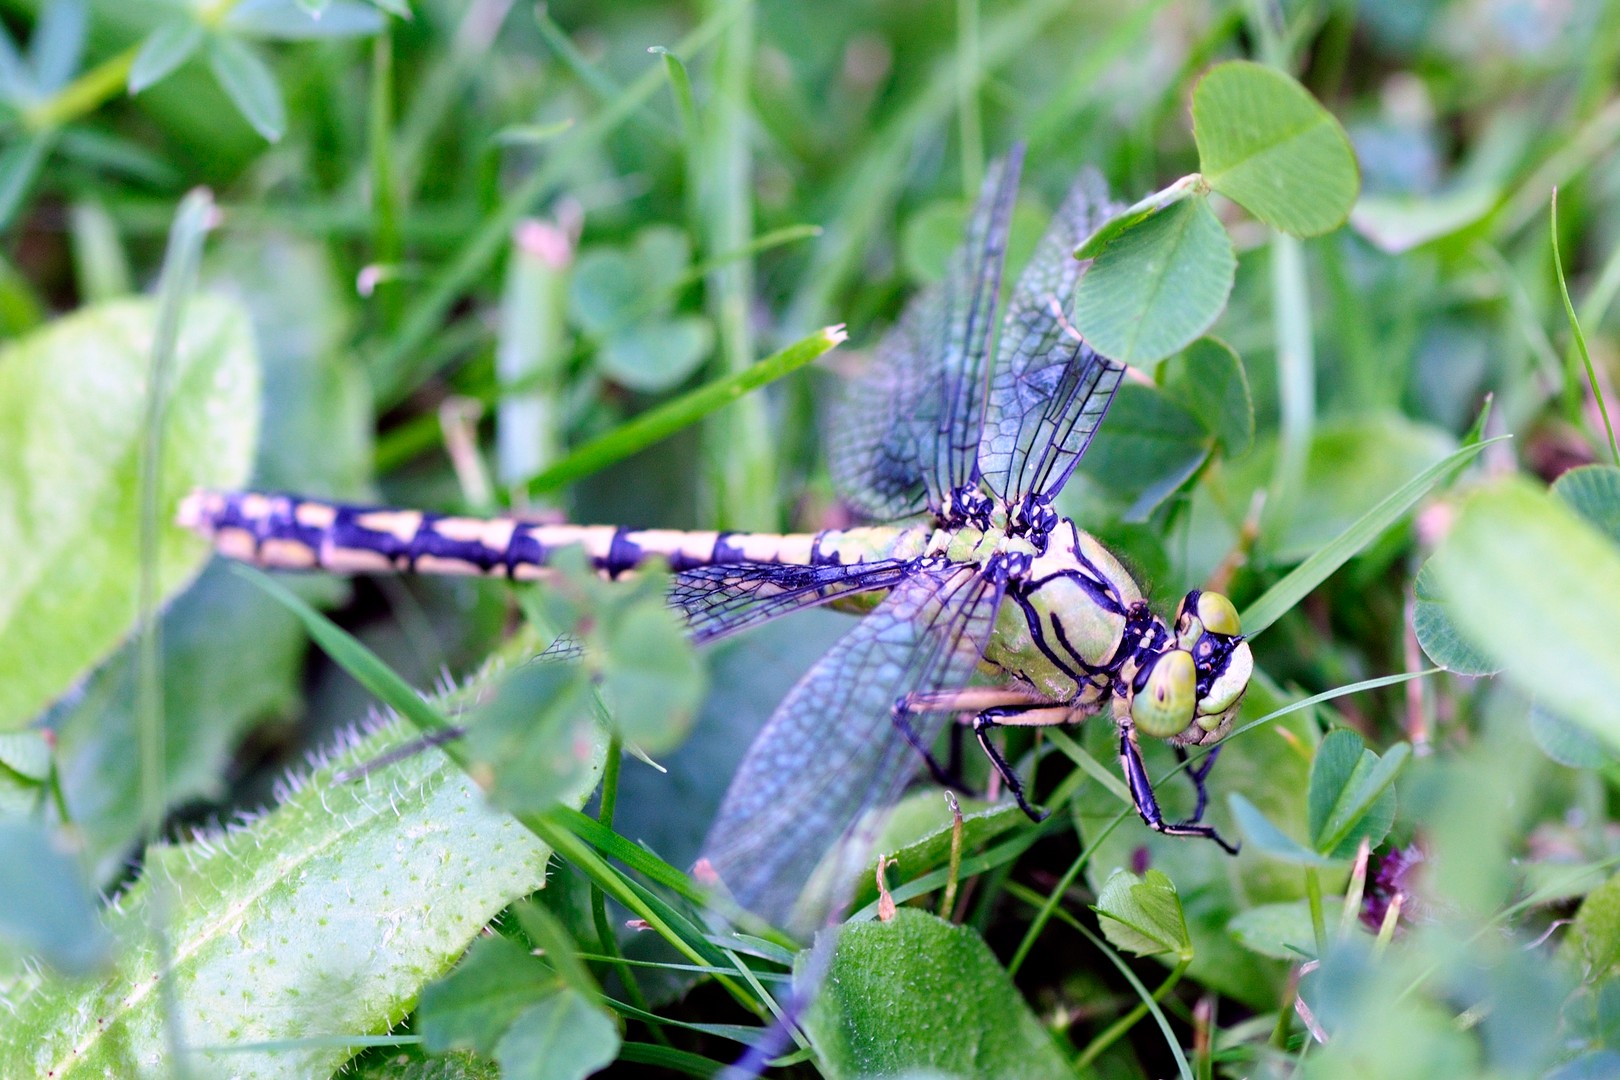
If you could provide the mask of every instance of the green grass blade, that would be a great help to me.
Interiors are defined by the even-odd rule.
[[[667,888],[691,902],[704,903],[706,893],[678,869],[589,816],[566,808],[558,808],[552,812],[569,830],[590,844],[603,854],[612,857],[648,879]]]
[[[1550,202],[1550,233],[1555,275],[1565,313],[1570,326],[1573,342],[1582,360],[1590,387],[1603,420],[1612,455],[1617,465],[1620,465],[1620,443],[1617,443],[1615,434],[1581,326],[1569,294],[1559,244],[1557,192],[1555,187]]]
[[[786,375],[840,345],[848,337],[841,325],[825,328],[735,374],[699,388],[655,408],[603,436],[586,443],[552,467],[516,486],[533,497],[591,474],[669,436],[749,392]]]
[[[752,177],[750,92],[757,36],[756,16],[751,7],[729,25],[714,55],[697,174],[688,177],[700,187],[701,222],[695,222],[705,252],[731,251],[744,245],[753,232],[754,190]],[[706,424],[704,443],[706,466],[714,492],[715,522],[721,528],[766,530],[777,526],[776,454],[762,400],[749,398],[717,412]],[[712,272],[705,283],[705,307],[718,332],[719,347],[712,370],[729,376],[746,371],[753,363],[756,351],[750,317],[754,288],[753,260],[742,258]]]
[[[142,818],[148,831],[156,833],[164,813],[164,728],[161,677],[162,653],[158,616],[161,530],[167,524],[162,489],[165,420],[181,330],[189,301],[196,288],[204,239],[217,215],[210,193],[198,188],[182,199],[171,233],[158,286],[156,315],[139,478],[139,578],[137,608],[139,613],[137,679]]]
[[[648,69],[601,111],[563,137],[544,164],[502,199],[495,212],[483,219],[449,264],[435,275],[424,294],[411,305],[411,313],[375,358],[371,367],[380,404],[396,403],[424,373],[414,363],[420,348],[434,336],[448,312],[486,270],[503,248],[513,226],[546,194],[557,188],[580,158],[637,112],[655,92],[665,77],[662,64]],[[707,45],[735,19],[745,4],[727,2],[675,46],[674,51],[686,57]]]
[[[1460,448],[1420,473],[1381,501],[1327,545],[1312,555],[1269,589],[1240,615],[1245,637],[1255,638],[1386,529],[1398,521],[1432,489],[1488,446],[1509,436],[1500,436],[1493,439],[1474,442]]]
[[[231,564],[232,571],[251,581],[289,609],[303,622],[310,635],[328,656],[367,690],[423,733],[439,731],[452,726],[445,714],[428,702],[374,653],[268,574],[243,564]]]
[[[699,1078],[708,1078],[716,1075],[726,1068],[723,1064],[697,1054],[673,1048],[644,1043],[626,1042],[621,1044],[618,1061],[636,1064],[645,1064]]]
[[[164,1041],[156,980],[168,974],[192,1075],[255,1078],[329,1075],[408,1011],[424,984],[451,968],[473,935],[512,900],[543,885],[551,852],[509,817],[488,808],[471,782],[440,753],[416,754],[359,783],[335,783],[333,777],[398,745],[400,731],[394,726],[358,742],[295,783],[280,806],[238,828],[200,833],[184,844],[149,849],[143,875],[102,918],[126,946],[110,973],[91,981],[28,977],[8,987],[8,1021],[0,1027],[0,1076],[149,1076],[151,1061],[176,1062]],[[166,908],[168,950],[157,949],[141,930],[159,904]],[[589,784],[571,794],[573,805],[583,805]]]

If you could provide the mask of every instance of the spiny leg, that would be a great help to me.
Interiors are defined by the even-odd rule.
[[[1057,723],[1068,718],[1069,710],[1029,691],[1013,687],[971,687],[958,690],[924,694],[912,693],[896,701],[891,711],[893,721],[909,744],[923,759],[935,781],[943,786],[971,794],[961,775],[961,725],[953,729],[949,766],[942,766],[929,747],[924,745],[908,719],[913,713],[953,712],[965,723],[971,719],[977,739],[994,767],[1012,791],[1021,809],[1035,821],[1045,817],[1030,807],[1023,793],[1022,783],[1005,759],[988,740],[987,732],[1001,723]],[[1008,718],[1045,710],[1057,714],[1055,718],[1032,721]]]
[[[1207,803],[1207,794],[1206,779],[1222,748],[1221,744],[1217,745],[1206,754],[1198,765],[1189,767],[1186,772],[1195,786],[1197,798],[1195,811],[1183,824],[1195,824],[1201,822]],[[1184,764],[1188,762],[1189,757],[1185,748],[1178,745],[1174,747],[1178,761]]]
[[[1127,724],[1120,724],[1120,752],[1122,768],[1135,806],[1144,823],[1154,830],[1167,835],[1203,837],[1212,840],[1229,854],[1236,855],[1240,847],[1225,840],[1214,827],[1198,823],[1203,810],[1202,798],[1195,816],[1178,824],[1167,824],[1159,807],[1136,741],[1134,728]],[[1210,763],[1206,761],[1195,770],[1197,782],[1202,789],[1202,780],[1208,771]]]
[[[989,737],[989,732],[1000,726],[1002,717],[1013,710],[995,709],[978,713],[973,720],[973,730],[981,748],[1014,797],[1019,807],[1032,821],[1041,822],[1048,816],[1045,811],[1034,809],[1026,799],[1021,779]]]
[[[921,756],[935,782],[949,789],[970,793],[963,783],[960,774],[960,760],[959,739],[953,739],[950,768],[941,765],[928,746],[924,745],[909,721],[909,716],[914,710],[908,706],[909,697],[897,700],[891,710],[891,717],[895,726],[915,752]]]

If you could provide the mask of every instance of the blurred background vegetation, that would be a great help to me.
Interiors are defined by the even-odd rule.
[[[939,276],[988,159],[1023,139],[1029,151],[1010,258],[1019,261],[1079,168],[1094,165],[1127,203],[1198,167],[1187,106],[1195,78],[1216,60],[1253,57],[1292,72],[1346,127],[1362,167],[1362,198],[1345,229],[1291,246],[1227,205],[1240,263],[1229,306],[1212,331],[1240,355],[1255,409],[1252,446],[1220,441],[1161,392],[1112,417],[1061,506],[1121,552],[1160,606],[1218,575],[1241,607],[1464,439],[1491,395],[1487,435],[1502,435],[1457,485],[1379,536],[1255,642],[1261,672],[1244,719],[1300,697],[1427,666],[1413,629],[1414,581],[1466,491],[1511,473],[1542,483],[1606,456],[1603,425],[1570,341],[1547,217],[1557,185],[1560,256],[1603,391],[1614,367],[1619,259],[1620,5],[1596,0],[1376,0],[1281,3],[869,0],[558,3],[452,0],[0,0],[0,338],[19,347],[54,319],[155,288],[168,234],[185,192],[206,185],[218,206],[200,269],[201,288],[244,305],[263,379],[253,466],[253,486],[457,512],[515,506],[581,520],[686,527],[812,530],[846,523],[822,463],[831,378],[869,349],[908,295]],[[987,875],[963,911],[1004,962],[1033,924],[1024,896],[1061,887],[1076,920],[1114,866],[1164,867],[1181,893],[1198,959],[1165,1006],[1173,1039],[1146,1022],[1084,1066],[1117,1076],[1176,1070],[1175,1041],[1238,1076],[1308,1066],[1333,1075],[1603,1075],[1616,1067],[1615,930],[1595,911],[1549,939],[1620,852],[1611,816],[1616,748],[1538,712],[1524,686],[1440,675],[1333,701],[1238,741],[1213,779],[1218,799],[1239,790],[1290,833],[1304,833],[1306,777],[1323,730],[1345,724],[1377,748],[1412,743],[1391,840],[1422,843],[1435,871],[1413,931],[1377,956],[1359,934],[1334,947],[1291,936],[1308,886],[1299,869],[1251,849],[1238,861],[1126,827],[1096,840],[1120,804],[1095,787],[1075,802],[1072,823]],[[276,800],[283,775],[375,707],[278,602],[214,564],[163,613],[163,806],[168,834]],[[617,831],[686,868],[738,757],[788,686],[849,625],[844,615],[810,613],[707,652],[710,690],[689,740],[655,771],[630,760],[620,780]],[[134,646],[126,646],[48,710],[4,719],[49,730],[85,876],[103,891],[128,885],[141,841]],[[503,587],[462,581],[307,578],[293,584],[418,688],[454,684],[479,668],[520,619]],[[529,483],[570,448],[834,323],[848,323],[850,344],[647,451],[560,490]],[[1048,924],[1017,988],[1071,1056],[1137,1002],[1131,986],[1070,929]],[[669,1018],[730,1025],[750,1018],[711,984],[652,969],[647,994]],[[1313,1050],[1291,999],[1302,946],[1321,961],[1316,1015],[1336,1037]],[[586,925],[579,874],[564,864],[551,894],[567,927]],[[676,1044],[727,1061],[723,1035],[672,1032]],[[1254,498],[1289,468],[1301,479],[1288,500]],[[1098,724],[1085,743],[1105,763],[1110,733]],[[1053,754],[1040,790],[1065,774]]]

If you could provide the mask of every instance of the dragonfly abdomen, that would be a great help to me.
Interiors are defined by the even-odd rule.
[[[534,522],[508,516],[480,518],[441,515],[415,510],[352,506],[281,494],[198,491],[185,498],[178,515],[179,522],[206,537],[225,555],[265,567],[349,573],[406,572],[498,576],[522,580],[540,577],[558,550],[580,547],[596,570],[613,578],[659,556],[676,572],[712,564],[765,563],[815,565],[857,560],[851,546],[877,548],[876,543],[853,545],[844,539],[864,530],[836,533],[770,534],[672,530]]]

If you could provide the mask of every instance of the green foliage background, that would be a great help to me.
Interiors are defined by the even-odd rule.
[[[1620,747],[1620,485],[1602,401],[1613,379],[1620,266],[1620,4],[990,0],[516,4],[501,0],[0,0],[0,834],[0,1075],[304,1075],[582,1076],[597,1068],[708,1075],[759,1041],[779,1000],[836,976],[779,1069],[806,1076],[927,1068],[960,1075],[1604,1075],[1620,1063],[1616,793]],[[772,927],[734,936],[684,875],[739,756],[776,701],[849,622],[818,611],[692,655],[673,642],[653,585],[621,595],[581,579],[539,593],[468,581],[281,579],[289,598],[225,570],[167,521],[194,482],[482,513],[511,504],[591,520],[708,528],[815,529],[843,522],[822,455],[832,379],[873,345],[907,296],[940,275],[987,160],[1022,139],[1029,151],[1010,258],[1018,263],[1077,170],[1094,165],[1127,204],[1200,169],[1191,95],[1212,64],[1251,59],[1298,78],[1349,133],[1362,184],[1347,226],[1303,241],[1212,198],[1238,259],[1228,300],[1208,333],[1123,392],[1060,506],[1120,552],[1160,607],[1213,578],[1245,611],[1259,672],[1213,782],[1216,823],[1246,841],[1241,856],[1147,833],[1128,811],[1105,724],[1011,746],[1053,817],[1037,828],[1005,808],[969,807],[949,924],[919,909],[806,953]],[[895,898],[937,913],[953,855],[936,792],[906,803],[890,835]],[[664,413],[650,450],[622,425],[775,355],[779,379],[720,410]],[[478,709],[483,733],[343,783],[335,775],[407,739],[376,702],[427,729]],[[1346,180],[1304,169],[1283,222],[1332,223]],[[592,645],[584,664],[537,675],[523,662],[564,629]],[[1238,170],[1211,179],[1235,200],[1271,179]],[[1363,837],[1385,857],[1383,876],[1354,860]],[[1159,296],[1160,317],[1208,324]]]

